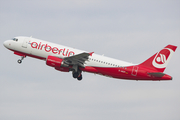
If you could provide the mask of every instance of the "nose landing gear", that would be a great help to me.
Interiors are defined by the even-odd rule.
[[[20,65],[22,62],[22,60],[27,56],[21,56],[21,57],[22,58],[17,61]]]

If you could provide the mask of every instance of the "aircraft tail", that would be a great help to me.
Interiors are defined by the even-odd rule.
[[[158,72],[164,72],[165,69],[172,56],[175,51],[177,47],[178,46],[171,45],[167,45],[165,48],[158,52],[142,63],[139,65],[145,66],[143,67],[147,67],[149,68],[157,71]]]

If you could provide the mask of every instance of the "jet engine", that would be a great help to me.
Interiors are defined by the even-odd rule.
[[[61,67],[61,66],[63,59],[52,56],[49,55],[46,60],[46,65],[53,67]]]
[[[63,61],[63,59],[53,56],[49,55],[46,60],[46,65],[53,67],[57,70],[64,72],[69,72],[69,67],[68,69],[69,65],[65,64]]]

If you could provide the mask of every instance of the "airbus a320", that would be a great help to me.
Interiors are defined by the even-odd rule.
[[[166,67],[177,47],[177,46],[172,45],[168,45],[158,52],[143,62],[139,64],[134,64],[115,59],[100,55],[98,55],[93,52],[88,52],[61,45],[56,44],[38,39],[37,39],[30,37],[26,37],[18,36],[20,37],[15,37],[11,40],[6,40],[3,44],[6,48],[14,52],[15,55],[19,55],[22,58],[17,61],[19,64],[23,62],[21,61],[28,56],[31,57],[43,60],[46,62],[46,65],[50,66],[61,72],[68,72],[72,71],[72,76],[78,80],[82,80],[82,71],[84,72],[88,72],[98,74],[105,76],[119,79],[136,80],[146,80],[150,81],[150,80],[154,81],[167,80],[172,80],[172,77],[164,73],[163,73]]]

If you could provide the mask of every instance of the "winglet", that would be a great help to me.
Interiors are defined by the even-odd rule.
[[[95,52],[93,52],[89,53],[90,56],[93,56],[91,55]]]

